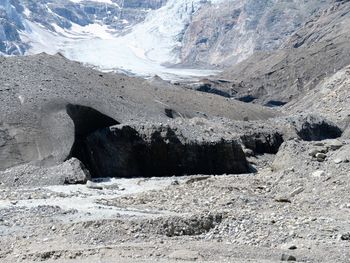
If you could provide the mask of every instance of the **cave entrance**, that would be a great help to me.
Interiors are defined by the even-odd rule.
[[[121,123],[108,116],[90,107],[80,105],[68,104],[66,108],[67,113],[73,121],[75,129],[75,138],[70,154],[68,158],[74,157],[80,160],[90,172],[92,177],[95,177],[97,173],[95,170],[94,160],[87,142],[87,137],[91,134],[99,130],[105,129],[111,126],[117,125]]]

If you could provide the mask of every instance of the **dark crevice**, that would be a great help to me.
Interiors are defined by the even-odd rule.
[[[269,101],[265,104],[264,105],[264,106],[269,107],[279,107],[283,106],[287,104],[287,102],[275,100],[271,100]]]
[[[226,92],[221,90],[214,87],[210,84],[208,83],[206,83],[201,85],[195,90],[202,92],[213,94],[221,96],[228,98],[232,97],[231,96],[230,94]]]
[[[243,96],[236,99],[238,100],[246,103],[250,103],[257,99],[257,98],[251,95],[247,95],[245,96]]]
[[[270,154],[276,154],[278,151],[282,143],[284,142],[283,135],[277,132],[273,133],[268,133],[266,134],[257,132],[257,133],[243,135],[241,138],[243,145],[247,148],[251,150],[256,154],[258,154],[258,155],[267,153]]]
[[[165,115],[169,118],[173,119],[174,117],[174,111],[171,109],[167,108],[163,111],[165,111]]]
[[[94,168],[92,157],[87,141],[87,137],[91,134],[97,131],[119,124],[120,123],[112,118],[107,116],[96,110],[90,107],[80,105],[68,104],[66,108],[67,113],[74,122],[75,132],[75,139],[70,154],[68,158],[74,157],[80,160],[90,172],[93,177],[95,176],[97,172]]]
[[[322,122],[314,123],[310,122],[306,122],[302,125],[301,129],[297,130],[297,133],[300,138],[305,141],[319,141],[327,139],[331,139],[338,138],[342,136],[342,130],[338,127],[337,126],[332,124],[325,121],[320,121]]]

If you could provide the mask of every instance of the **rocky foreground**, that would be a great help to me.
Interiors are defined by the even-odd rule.
[[[349,215],[350,211],[349,186],[349,141],[341,139],[316,142],[305,142],[295,139],[284,143],[277,155],[267,154],[249,158],[250,162],[258,169],[257,173],[238,175],[204,175],[139,179],[110,179],[89,182],[85,185],[37,186],[37,181],[27,179],[32,177],[31,172],[18,174],[7,171],[17,183],[16,187],[3,185],[0,192],[1,230],[1,262],[167,262],[275,262],[286,261],[309,262],[349,262],[350,232]],[[59,169],[61,173],[50,169],[44,175],[59,176],[65,170]],[[0,177],[4,182],[3,172]]]
[[[350,262],[350,201],[349,197],[350,147],[346,93],[348,69],[339,72],[322,85],[324,92],[305,96],[306,104],[299,100],[278,109],[249,104],[221,96],[190,90],[183,86],[128,77],[123,75],[101,73],[61,57],[42,54],[31,57],[1,59],[0,88],[0,262],[193,262],[275,262],[286,261],[309,262]],[[337,109],[321,106],[327,96],[332,97]]]

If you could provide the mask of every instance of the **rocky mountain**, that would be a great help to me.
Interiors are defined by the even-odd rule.
[[[220,90],[231,96],[247,102],[256,102],[273,106],[280,106],[292,100],[302,97],[304,93],[312,90],[326,78],[331,76],[350,64],[350,47],[349,42],[350,30],[349,26],[350,18],[350,3],[347,1],[336,1],[328,8],[319,12],[308,22],[298,30],[283,44],[283,48],[275,51],[265,52],[257,52],[245,60],[238,64],[226,69],[221,75],[226,81],[226,83],[215,86]],[[214,83],[211,87],[215,87]]]
[[[260,51],[266,51],[278,49],[285,41],[288,37],[301,27],[314,14],[328,6],[331,1],[327,0],[319,0],[305,1],[295,0],[291,1],[271,0],[256,1],[252,0],[244,1],[240,0],[223,1],[217,5],[213,5],[209,3],[202,7],[193,17],[191,22],[185,30],[181,55],[182,60],[191,63],[222,65],[233,65],[247,58],[255,52]]]
[[[114,34],[121,34],[123,31],[144,20],[149,10],[160,8],[166,1],[165,0],[129,1],[120,0],[108,1],[96,1],[42,0],[37,1],[25,0],[5,0],[0,2],[2,33],[0,37],[1,45],[0,52],[8,55],[24,54],[28,52],[38,39],[35,39],[35,34],[42,38],[42,30],[47,33],[62,35],[65,31],[79,35],[75,37],[84,37],[87,33],[92,38],[99,34],[98,30],[108,30]],[[95,33],[89,26],[95,25]],[[53,45],[50,50],[57,50]],[[78,30],[85,27],[82,32]]]
[[[303,26],[310,16],[327,7],[333,0],[311,1],[284,1],[280,0],[246,1],[236,0],[232,1],[216,0],[206,1],[194,0],[160,0],[138,1],[132,0],[95,1],[43,0],[37,1],[9,0],[1,2],[4,29],[1,38],[1,52],[5,54],[34,54],[42,52],[53,54],[60,52],[70,59],[77,60],[104,70],[117,70],[143,76],[159,75],[166,79],[176,79],[175,75],[187,76],[186,72],[179,70],[185,66],[189,68],[197,67],[210,69],[235,64],[247,58],[255,52],[277,50],[291,34]],[[189,77],[212,75],[215,71],[192,71]],[[168,67],[176,65],[176,69]]]

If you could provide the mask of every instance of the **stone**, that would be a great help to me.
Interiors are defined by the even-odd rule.
[[[321,159],[319,160],[323,160],[328,156],[326,154],[322,153],[318,153],[314,156],[318,159],[317,160]]]
[[[202,257],[201,256],[197,251],[189,250],[185,250],[186,249],[182,250],[177,250],[169,254],[168,258],[175,260],[188,261],[193,261],[197,260]]]
[[[312,175],[314,177],[324,177],[326,174],[324,171],[320,170],[313,172]]]
[[[345,233],[347,234],[342,234],[340,237],[341,240],[344,241],[350,241],[350,233]]]
[[[342,148],[344,144],[340,141],[336,139],[332,140],[329,140],[327,143],[327,144],[330,148],[332,150],[337,150],[341,148],[341,146]]]
[[[103,186],[100,185],[91,181],[87,181],[86,186],[88,188],[98,190],[103,190]]]
[[[290,193],[290,197],[293,197],[301,193],[305,190],[303,187],[299,187],[297,188]]]
[[[338,158],[336,159],[334,159],[334,163],[337,164],[339,164],[343,162],[343,160]]]
[[[62,173],[66,174],[65,178],[64,179],[64,184],[82,184],[86,183],[88,179],[90,179],[91,176],[89,172],[85,167],[79,160],[75,158],[71,158],[71,159],[62,164],[60,167]]]
[[[276,197],[274,200],[277,202],[286,203],[291,203],[291,201],[288,197],[282,196],[278,196],[280,197]]]
[[[282,254],[281,259],[281,261],[296,261],[296,257],[295,257],[291,255],[286,254]]]
[[[316,157],[316,154],[320,153],[319,149],[311,149],[313,150],[309,151],[309,155],[313,157]]]

